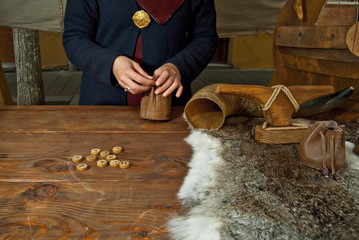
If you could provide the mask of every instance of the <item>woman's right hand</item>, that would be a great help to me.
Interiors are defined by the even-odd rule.
[[[114,75],[121,87],[126,88],[130,88],[129,92],[133,94],[137,94],[142,93],[150,89],[155,84],[152,76],[149,76],[141,67],[138,63],[129,58],[125,56],[118,56],[115,60],[112,69]]]

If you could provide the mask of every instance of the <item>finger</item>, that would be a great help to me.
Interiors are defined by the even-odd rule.
[[[145,92],[152,88],[152,86],[148,86],[140,85],[139,86],[136,90],[136,93],[134,94],[137,94]]]
[[[124,88],[130,87],[130,93],[135,94],[141,93],[147,90],[153,86],[147,86],[138,84],[137,82],[130,78],[126,76],[127,77],[123,77],[122,80],[124,84]]]
[[[153,74],[153,80],[156,81],[160,76],[162,71],[160,67],[159,69],[155,70]]]
[[[123,89],[124,87],[124,89],[128,87],[130,88],[129,92],[133,94],[138,90],[136,90],[139,86],[139,85],[133,81],[128,77],[122,77],[121,80],[121,84],[120,84]]]
[[[144,77],[136,72],[134,71],[129,71],[127,75],[128,75],[129,78],[138,83],[142,85],[153,86],[154,84],[154,82],[151,78],[151,80],[145,77]]]
[[[120,87],[125,88],[127,87],[127,83],[129,78],[128,78],[124,76],[120,77],[117,79],[117,80],[120,86]]]
[[[157,95],[162,93],[172,85],[173,81],[170,77],[166,82],[156,89],[155,94],[157,94]]]
[[[169,77],[170,76],[168,71],[162,71],[160,76],[158,78],[155,83],[157,85],[155,86],[160,86],[164,84],[167,80]]]
[[[168,96],[178,87],[178,83],[174,82],[163,94],[163,97],[167,97]]]
[[[183,87],[181,84],[180,87],[177,89],[176,96],[178,99],[180,97],[183,91]]]
[[[123,88],[125,88],[129,87],[130,89],[130,91],[129,92],[133,94],[139,94],[144,92],[152,88],[152,86],[148,86],[142,85],[137,84],[137,83],[129,78],[125,78],[127,79],[123,79]]]
[[[138,86],[131,88],[130,86],[130,91],[128,91],[132,94],[139,94],[144,92],[152,88],[152,86],[136,85]]]

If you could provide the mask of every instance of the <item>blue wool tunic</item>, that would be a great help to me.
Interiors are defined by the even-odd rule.
[[[65,15],[65,30],[63,36],[63,44],[69,60],[83,72],[80,97],[80,105],[127,105],[126,94],[117,82],[112,72],[112,66],[116,56],[123,55],[133,59],[137,37],[141,32],[142,44],[143,69],[151,76],[155,69],[166,63],[172,63],[179,69],[184,90],[182,96],[178,99],[173,95],[173,105],[184,105],[191,96],[190,84],[208,64],[212,58],[216,49],[218,38],[216,30],[216,15],[213,0],[186,0],[173,14],[165,24],[161,25],[151,18],[151,22],[146,28],[140,29],[136,27],[132,20],[133,14],[140,9],[135,0],[68,0]]]

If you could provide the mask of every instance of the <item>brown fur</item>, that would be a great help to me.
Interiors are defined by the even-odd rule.
[[[347,164],[343,172],[339,173],[340,179],[339,183],[330,178],[326,179],[318,171],[302,165],[298,159],[298,144],[272,145],[256,143],[253,137],[253,129],[256,125],[264,123],[262,118],[230,117],[219,131],[209,130],[204,132],[220,139],[224,147],[222,154],[225,163],[217,172],[216,186],[208,195],[207,199],[200,204],[216,214],[222,223],[221,232],[222,239],[359,239],[359,171],[350,168]],[[346,140],[355,142],[359,132],[359,124],[346,124]]]

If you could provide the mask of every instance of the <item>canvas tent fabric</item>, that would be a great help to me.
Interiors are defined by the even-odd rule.
[[[261,32],[267,32],[268,34],[272,34],[274,30],[277,18],[286,1],[282,0],[215,0],[215,4],[217,13],[217,30],[220,37],[232,37],[249,35],[248,36],[256,35]]]
[[[38,0],[34,1],[24,0],[0,0],[0,26],[9,27],[17,27],[36,30],[40,30],[54,32],[61,32],[63,29],[63,18],[66,5],[66,0]]]
[[[260,32],[266,32],[270,34],[273,32],[276,20],[279,13],[286,1],[282,0],[215,0],[215,4],[217,13],[217,29],[220,37],[228,37],[248,35],[255,35]],[[63,31],[63,20],[66,4],[66,0],[38,0],[34,1],[24,0],[0,0],[0,26],[11,27],[18,27],[36,30],[55,32],[59,32]]]

